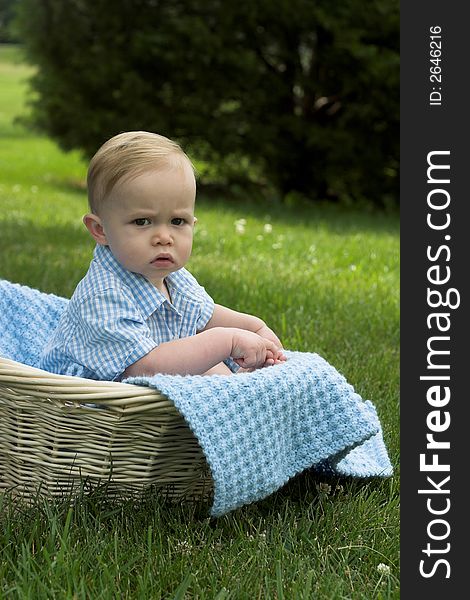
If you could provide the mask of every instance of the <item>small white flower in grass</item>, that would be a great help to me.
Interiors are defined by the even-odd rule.
[[[389,566],[383,563],[379,563],[377,566],[377,571],[382,575],[389,575],[391,570]]]
[[[269,223],[265,223],[263,229],[265,233],[272,233],[272,229],[273,229],[271,224]]]
[[[262,241],[264,239],[263,235],[257,235],[256,239],[259,241]]]
[[[31,185],[31,192],[34,194],[38,192],[39,188],[37,186],[33,185],[32,187]]]
[[[357,268],[355,264],[352,264],[349,266],[349,270],[352,271],[356,271]]]
[[[276,250],[281,248],[282,246],[282,244],[278,242],[273,244],[272,245],[272,249]]]
[[[191,551],[192,547],[188,541],[186,540],[181,540],[176,543],[175,547],[177,551],[183,554],[189,554]]]
[[[240,234],[244,234],[245,232],[246,220],[244,219],[240,219],[234,222],[235,226],[236,233]]]
[[[12,187],[12,191],[15,193],[19,193],[17,192],[21,191],[21,186],[20,184],[16,184]]]

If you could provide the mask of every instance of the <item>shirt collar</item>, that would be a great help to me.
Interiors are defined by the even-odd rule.
[[[94,260],[107,270],[113,272],[130,290],[144,317],[147,318],[156,310],[167,301],[166,297],[151,283],[142,275],[135,273],[124,268],[115,258],[108,246],[97,244],[94,253]]]

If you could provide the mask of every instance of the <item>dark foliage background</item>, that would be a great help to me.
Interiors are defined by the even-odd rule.
[[[179,140],[195,156],[217,165],[217,177],[223,181],[251,179],[277,190],[282,195],[304,195],[312,199],[364,199],[380,204],[398,202],[399,3],[395,0],[346,0],[336,3],[324,0],[149,0],[21,0],[18,27],[30,60],[39,67],[32,81],[32,123],[67,149],[79,148],[89,158],[106,139],[122,130],[149,129]]]
[[[0,43],[13,43],[19,41],[15,31],[14,24],[15,16],[18,3],[19,0],[0,0]]]

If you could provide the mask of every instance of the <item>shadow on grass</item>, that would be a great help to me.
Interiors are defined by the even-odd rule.
[[[279,489],[264,498],[241,507],[217,518],[209,516],[213,497],[201,499],[172,499],[163,491],[152,487],[135,494],[128,492],[122,497],[115,491],[109,495],[107,484],[94,485],[84,484],[74,495],[66,494],[50,498],[41,494],[23,499],[12,491],[5,490],[0,497],[0,506],[4,515],[21,514],[29,518],[30,512],[33,516],[39,510],[44,516],[65,519],[70,508],[76,508],[76,515],[83,519],[99,517],[103,524],[107,521],[112,523],[111,529],[115,528],[116,520],[121,521],[124,515],[145,525],[151,515],[158,515],[161,523],[174,523],[205,522],[212,527],[217,527],[223,523],[228,529],[242,517],[244,523],[252,524],[256,521],[275,518],[287,510],[301,510],[309,505],[314,509],[324,501],[341,503],[358,497],[379,496],[383,502],[398,501],[398,485],[393,485],[392,479],[357,479],[324,475],[311,468],[295,476]]]
[[[87,188],[86,179],[78,177],[72,178],[51,177],[48,183],[53,187],[56,191],[74,195],[79,195],[81,200],[82,199],[87,197]]]
[[[294,206],[281,203],[279,199],[270,200],[264,196],[248,189],[245,194],[231,194],[228,188],[205,186],[199,186],[196,202],[196,212],[198,207],[219,211],[223,214],[232,213],[234,219],[246,217],[252,217],[262,220],[269,216],[270,223],[281,223],[285,225],[306,227],[310,225],[321,226],[334,233],[348,235],[354,233],[369,232],[397,234],[399,229],[399,217],[398,210],[384,211],[366,203],[360,207],[356,206],[346,206],[329,202],[322,202],[300,203]],[[57,191],[68,193],[78,194],[83,198],[86,194],[86,180],[80,178],[70,179],[54,178],[51,183]]]
[[[69,296],[73,291],[76,284],[85,273],[92,255],[93,243],[81,224],[76,226],[66,223],[55,223],[45,226],[39,226],[28,220],[14,217],[0,221],[0,250],[2,258],[0,277],[35,287],[45,291]],[[338,235],[349,235],[362,232],[394,235],[398,235],[399,225],[397,215],[378,212],[371,212],[331,205],[321,205],[301,206],[297,208],[285,207],[277,203],[260,202],[256,203],[248,200],[224,201],[201,195],[196,204],[202,208],[218,211],[222,214],[232,213],[235,220],[244,216],[262,220],[267,219],[272,223],[278,222],[284,225],[321,227]],[[82,195],[84,191],[82,180],[57,180],[52,183],[58,189]]]
[[[233,214],[233,219],[252,217],[262,220],[269,218],[269,223],[280,223],[286,225],[307,227],[311,225],[316,227],[320,226],[333,233],[343,235],[374,232],[378,234],[384,233],[394,235],[399,233],[399,215],[398,210],[383,211],[378,209],[369,204],[361,206],[346,206],[339,204],[323,202],[299,203],[293,206],[283,204],[277,199],[269,200],[258,195],[250,198],[248,192],[246,197],[225,195],[224,191],[210,191],[203,186],[199,190],[196,202],[196,213],[198,207],[219,211],[223,214]]]
[[[71,267],[75,270],[77,258],[85,255],[91,258],[93,244],[82,225],[76,226],[66,223],[55,223],[41,227],[28,219],[7,218],[0,221],[0,250],[2,254],[2,263],[0,267],[0,276],[12,280],[17,276],[23,279],[19,282],[45,286],[47,290],[57,293],[56,283],[69,279],[69,272],[64,262],[66,257],[71,260]],[[215,212],[235,220],[246,217],[275,224],[294,227],[323,229],[336,235],[343,236],[365,233],[374,233],[378,235],[398,235],[399,229],[398,213],[381,212],[368,206],[361,209],[325,203],[302,204],[294,207],[281,204],[279,200],[270,201],[260,195],[244,198],[229,197],[224,191],[208,193],[203,187],[196,200],[196,213],[199,208]],[[46,184],[55,192],[65,193],[83,201],[86,197],[86,184],[84,179],[52,177]],[[52,268],[58,270],[57,277],[52,274]],[[27,268],[30,263],[33,269]]]
[[[85,274],[92,256],[94,244],[83,227],[57,223],[49,226],[39,226],[29,221],[20,219],[16,220],[11,219],[0,221],[0,254],[2,258],[0,273],[0,278],[39,289],[45,292],[70,297],[79,281]]]

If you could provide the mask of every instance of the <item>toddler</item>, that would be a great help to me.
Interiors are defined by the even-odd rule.
[[[238,312],[214,303],[212,299],[184,267],[192,251],[196,186],[192,163],[177,143],[157,134],[137,131],[120,134],[107,141],[90,161],[87,180],[90,212],[84,216],[83,222],[96,242],[94,257],[86,275],[78,285],[42,355],[40,367],[52,372],[102,380],[120,380],[126,377],[159,373],[174,374],[231,374],[273,365],[286,360],[280,341],[273,331],[258,317]]]

